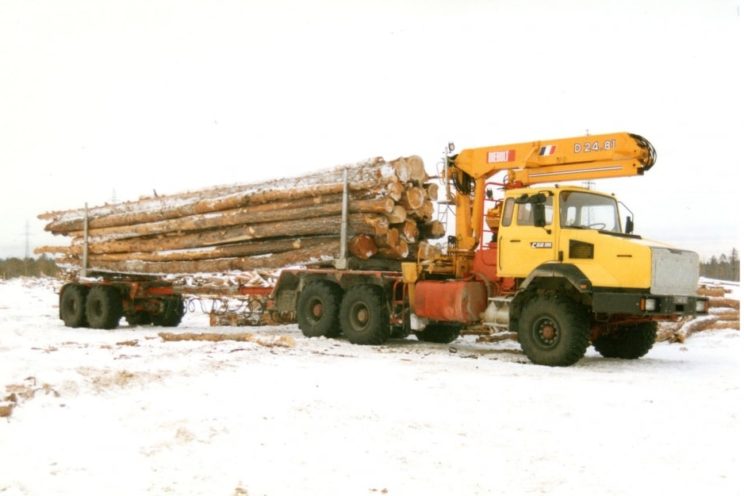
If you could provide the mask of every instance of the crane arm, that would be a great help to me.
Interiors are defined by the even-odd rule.
[[[616,133],[466,149],[448,159],[448,174],[456,190],[458,249],[473,250],[481,237],[482,229],[483,203],[485,196],[485,183],[489,178],[502,171],[507,172],[504,187],[509,188],[521,187],[539,183],[585,180],[641,175],[655,164],[656,153],[649,141],[638,135],[622,132]]]

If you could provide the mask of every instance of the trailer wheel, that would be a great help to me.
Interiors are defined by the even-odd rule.
[[[165,327],[177,327],[180,323],[184,314],[184,304],[181,296],[176,296],[172,297],[166,298],[163,301],[163,308],[161,313],[152,315],[152,323],[155,325]]]
[[[66,326],[75,328],[80,327],[86,327],[88,324],[86,317],[86,299],[89,291],[87,287],[79,284],[70,283],[64,286],[60,296],[60,317]]]
[[[419,341],[445,344],[450,343],[459,337],[462,326],[458,324],[429,324],[422,331],[414,332]]]
[[[555,366],[567,366],[575,363],[584,356],[589,343],[590,329],[588,317],[581,306],[565,298],[545,296],[537,296],[526,303],[519,319],[518,330],[518,338],[523,351],[533,363],[542,365]]]
[[[382,344],[390,337],[389,313],[382,289],[377,286],[366,284],[360,284],[349,289],[342,299],[339,316],[340,325],[343,333],[350,342],[354,344],[377,345]]]
[[[305,337],[338,337],[341,332],[339,324],[339,308],[341,300],[341,289],[336,285],[327,281],[315,281],[308,284],[302,291],[297,303],[296,309],[298,325]]]
[[[89,292],[86,304],[86,316],[90,327],[98,329],[113,329],[117,327],[118,323],[122,316],[122,305],[121,296],[118,290],[111,286],[94,286]]]
[[[595,340],[593,344],[596,350],[603,356],[609,358],[636,359],[642,357],[648,353],[655,343],[658,326],[656,322],[651,321],[631,325],[621,326],[614,332],[610,334],[601,336]]]

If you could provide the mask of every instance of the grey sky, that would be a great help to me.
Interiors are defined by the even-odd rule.
[[[740,1],[452,1],[314,1],[102,1],[0,0],[0,165],[2,169],[0,256],[23,256],[25,221],[30,222],[32,246],[67,242],[44,233],[37,213],[111,201],[132,199],[156,190],[161,193],[289,175],[373,156],[422,155],[431,171],[448,140],[460,148],[618,131],[644,134],[658,149],[659,162],[645,177],[597,182],[596,189],[615,192],[636,213],[636,232],[710,255],[726,251],[738,243],[743,125],[741,51],[744,41]]]

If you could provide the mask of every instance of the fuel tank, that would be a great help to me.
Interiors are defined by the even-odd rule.
[[[418,317],[436,321],[448,322],[473,323],[480,320],[479,316],[487,307],[487,291],[485,285],[479,281],[465,281],[461,280],[443,281],[424,280],[416,283],[415,289],[414,312]]]

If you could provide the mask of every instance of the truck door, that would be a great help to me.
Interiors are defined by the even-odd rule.
[[[524,196],[518,199],[506,198],[498,242],[499,264],[499,275],[505,277],[525,277],[535,268],[544,262],[556,260],[557,246],[555,235],[553,208],[555,199],[553,195],[542,195],[542,200],[537,194],[530,197]],[[544,202],[544,226],[539,225],[539,211],[541,202]]]

